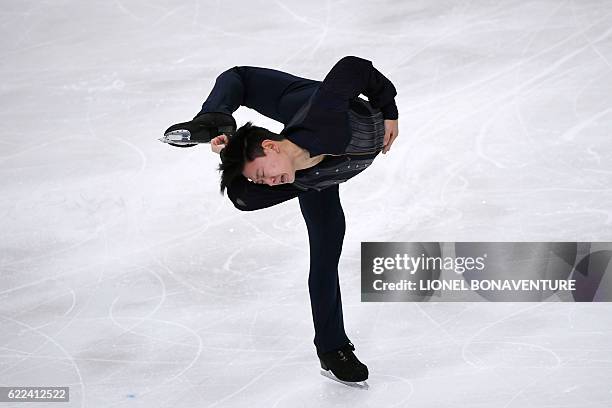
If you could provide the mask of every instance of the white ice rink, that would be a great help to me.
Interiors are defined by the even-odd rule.
[[[0,122],[0,386],[27,385],[70,386],[71,402],[45,405],[53,407],[464,407],[473,408],[612,407],[612,303],[360,303],[360,241],[612,241],[612,1],[605,1],[246,1],[239,2],[158,0],[60,1],[7,0],[0,9]],[[297,199],[257,212],[240,212],[218,192],[217,157],[205,146],[179,150],[156,140],[169,125],[193,118],[220,72],[236,65],[264,66],[319,80],[345,54],[367,58],[398,87],[400,135],[389,153],[340,188],[347,224],[340,275],[347,333],[370,370],[369,391],[350,388],[319,376],[308,296],[308,240]],[[280,132],[282,125],[243,107],[234,114],[240,125],[248,120]],[[45,404],[0,403],[0,407],[37,407]]]

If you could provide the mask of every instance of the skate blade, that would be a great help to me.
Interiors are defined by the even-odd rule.
[[[168,144],[175,147],[184,148],[193,147],[198,145],[197,143],[187,144],[181,144],[170,142],[165,142],[164,140],[158,139],[159,140]]]
[[[166,132],[163,137],[158,140],[167,143],[184,144],[195,143],[191,139],[191,134],[188,130],[182,129]]]
[[[348,386],[360,389],[369,389],[369,386],[367,382],[368,381],[352,382],[343,381],[339,379],[332,373],[326,370],[321,369],[320,374],[330,379]]]
[[[165,143],[173,144],[178,145],[190,145],[192,146],[198,144],[210,143],[210,139],[206,138],[196,138],[187,130],[183,130],[179,129],[179,130],[172,131],[167,133],[162,137],[157,139]]]

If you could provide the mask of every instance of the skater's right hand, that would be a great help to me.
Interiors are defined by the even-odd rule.
[[[221,134],[210,141],[211,149],[214,153],[220,154],[220,152],[225,146],[228,142],[228,138],[225,134]]]

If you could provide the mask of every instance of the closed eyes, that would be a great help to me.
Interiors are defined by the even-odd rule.
[[[260,177],[259,170],[257,170],[256,175],[256,180],[251,180],[255,183],[258,184],[264,184],[263,179],[265,176],[262,169],[261,174],[261,176]]]

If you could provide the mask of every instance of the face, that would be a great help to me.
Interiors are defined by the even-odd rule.
[[[265,156],[259,157],[252,161],[246,163],[242,174],[253,182],[263,184],[267,184],[271,186],[288,183],[292,183],[295,179],[295,168],[291,159],[284,151],[282,151],[278,142],[270,140],[265,140],[262,144]]]

